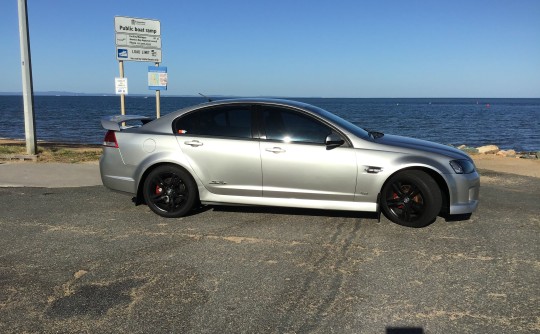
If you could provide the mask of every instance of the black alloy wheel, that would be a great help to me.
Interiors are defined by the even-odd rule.
[[[429,225],[435,220],[441,209],[442,203],[442,197],[441,192],[437,184],[430,175],[422,171],[416,170],[409,170],[398,173],[390,178],[383,188],[381,200],[382,211],[388,219],[400,225],[411,227],[423,227]]]
[[[172,218],[184,216],[193,208],[197,198],[196,184],[190,175],[186,171],[179,167],[174,165],[163,165],[152,170],[144,181],[143,190],[144,200],[151,210],[161,216],[168,218]]]

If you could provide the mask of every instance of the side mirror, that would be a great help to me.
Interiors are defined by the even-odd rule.
[[[327,148],[331,148],[343,145],[345,142],[340,136],[334,133],[332,133],[326,137],[325,143],[327,147]]]

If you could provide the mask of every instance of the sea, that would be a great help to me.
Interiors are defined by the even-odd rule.
[[[475,147],[491,144],[497,145],[502,149],[513,149],[519,152],[531,152],[540,151],[540,99],[470,98],[287,98],[315,105],[334,113],[365,129],[391,134],[418,138],[455,146],[464,145]],[[120,114],[120,96],[42,96],[34,96],[34,109],[37,140],[87,144],[101,144],[106,131],[101,127],[100,118],[104,116]],[[21,96],[0,96],[0,138],[25,139],[23,101]],[[142,115],[156,117],[155,96],[125,96],[126,114]],[[185,107],[206,102],[203,97],[177,97],[161,96],[161,116]]]

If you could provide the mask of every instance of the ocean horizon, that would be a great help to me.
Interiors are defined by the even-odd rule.
[[[518,151],[540,151],[540,98],[355,98],[285,97],[289,99],[309,103],[320,107],[338,115],[361,127],[386,133],[423,139],[456,146],[463,144],[474,147],[491,144],[497,145],[502,149],[514,149]],[[120,97],[113,95],[64,95],[56,94],[52,95],[36,93],[34,97],[34,112],[36,120],[36,138],[40,140],[87,144],[100,144],[106,131],[100,125],[100,118],[109,115],[120,114]],[[0,124],[0,138],[22,139],[25,137],[22,95],[0,95],[0,111],[3,120]],[[155,95],[126,95],[126,114],[134,114],[155,117]],[[161,116],[185,107],[206,102],[202,96],[174,96],[164,95],[161,100]],[[208,97],[218,100],[230,97],[213,95]]]

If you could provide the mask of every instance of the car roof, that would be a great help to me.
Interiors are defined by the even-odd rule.
[[[302,102],[284,99],[264,98],[234,98],[232,99],[225,99],[208,102],[183,108],[165,115],[160,118],[145,125],[147,130],[160,128],[164,123],[168,124],[181,115],[195,110],[207,107],[240,104],[260,104],[282,106],[304,109],[308,109],[312,112],[319,114],[316,107]]]
[[[212,106],[216,106],[234,104],[257,104],[278,105],[287,106],[305,109],[307,107],[314,107],[309,104],[297,101],[284,99],[270,98],[233,98],[231,99],[225,99],[208,102],[201,104],[188,107],[177,111],[179,114],[196,109]]]

